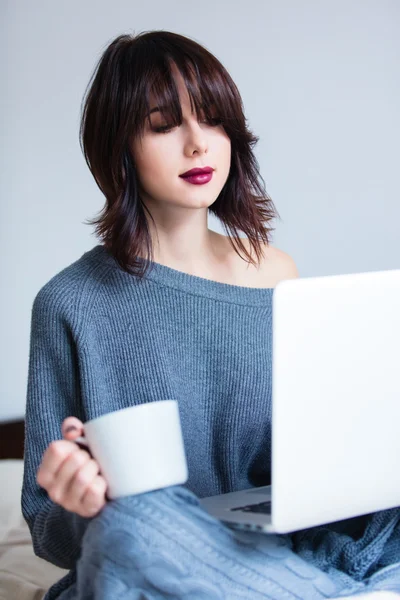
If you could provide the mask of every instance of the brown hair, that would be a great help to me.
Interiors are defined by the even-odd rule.
[[[263,254],[263,243],[270,244],[271,220],[279,216],[271,199],[266,192],[252,148],[260,139],[247,128],[241,96],[228,72],[215,56],[195,41],[178,34],[162,30],[156,30],[135,35],[123,34],[114,39],[103,53],[86,88],[80,126],[80,143],[86,161],[96,182],[106,199],[106,203],[98,218],[90,220],[87,224],[96,225],[96,232],[121,267],[129,273],[141,276],[146,272],[148,264],[136,259],[142,254],[152,261],[153,251],[146,213],[151,214],[139,197],[138,180],[129,145],[132,136],[142,136],[149,109],[149,96],[153,93],[158,105],[168,107],[169,123],[181,125],[182,116],[178,93],[171,71],[171,63],[176,65],[183,77],[190,97],[191,107],[195,104],[196,117],[202,109],[207,119],[212,120],[211,107],[215,108],[225,131],[231,142],[231,167],[226,183],[215,201],[209,208],[221,221],[237,254],[256,264],[239,237],[240,230],[245,234],[259,261]]]

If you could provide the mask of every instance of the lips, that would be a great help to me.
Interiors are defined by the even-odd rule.
[[[208,167],[200,168],[194,168],[180,175],[180,177],[188,177],[196,175],[207,174],[212,173],[214,169],[210,167],[206,166]]]

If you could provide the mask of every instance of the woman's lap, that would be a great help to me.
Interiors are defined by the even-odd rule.
[[[206,513],[201,507],[196,496],[182,486],[177,486],[137,496],[130,496],[109,502],[100,515],[91,521],[84,536],[81,557],[77,565],[77,582],[72,596],[78,600],[154,600],[164,598],[174,598],[178,600],[257,599],[283,600],[300,599],[315,600],[345,596],[366,591],[365,583],[355,581],[344,573],[337,572],[328,574],[302,559],[292,551],[290,537],[234,531]]]

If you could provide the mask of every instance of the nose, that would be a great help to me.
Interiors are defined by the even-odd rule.
[[[207,152],[208,147],[208,143],[206,133],[197,121],[195,121],[190,124],[188,124],[186,137],[185,142],[185,152],[188,156],[192,156],[194,150],[198,151],[201,154]]]

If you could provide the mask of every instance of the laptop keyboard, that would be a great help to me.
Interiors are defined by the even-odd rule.
[[[229,510],[236,511],[251,512],[256,513],[271,514],[271,501],[269,500],[270,501],[265,501],[260,503],[247,505],[239,507],[232,508]]]

